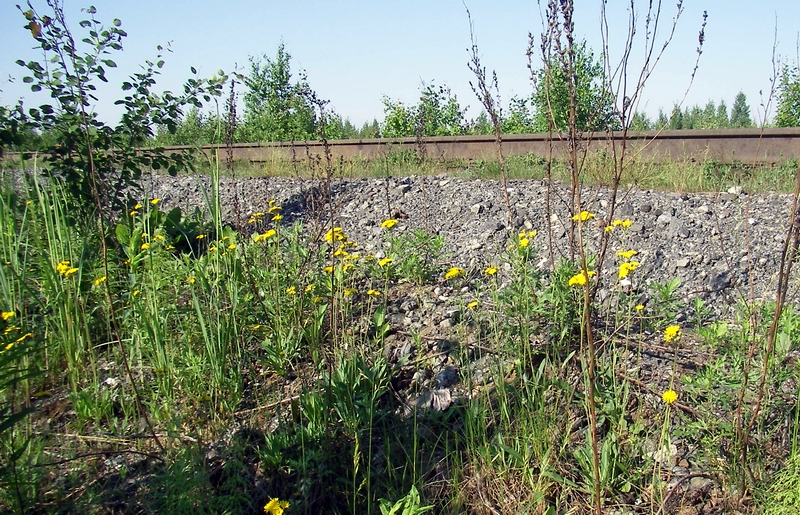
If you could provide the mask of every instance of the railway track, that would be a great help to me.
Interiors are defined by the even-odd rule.
[[[654,131],[629,131],[625,137],[626,155],[646,161],[714,161],[719,163],[774,164],[800,157],[800,128],[769,128],[763,129],[689,130]],[[449,136],[444,137],[331,140],[326,143],[333,159],[358,157],[376,160],[398,152],[422,152],[431,159],[496,159],[497,151],[494,136]],[[233,160],[259,163],[295,159],[304,160],[308,156],[324,156],[325,146],[319,141],[296,142],[239,143],[232,146]],[[503,150],[505,155],[535,154],[546,157],[551,151],[556,158],[564,154],[566,145],[556,134],[552,139],[546,134],[503,135]],[[612,142],[619,149],[623,139],[621,131],[608,134],[596,134],[581,141],[582,149],[590,153],[610,152]],[[224,158],[226,151],[224,145],[202,146],[203,151]],[[188,146],[165,147],[167,151],[182,151]],[[7,153],[7,159],[19,159],[19,154]]]

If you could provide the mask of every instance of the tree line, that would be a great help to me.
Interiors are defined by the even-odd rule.
[[[386,96],[382,98],[384,117],[357,126],[318,100],[304,71],[293,71],[291,55],[281,42],[274,55],[250,56],[248,72],[238,77],[242,87],[243,114],[237,116],[233,142],[318,140],[323,137],[327,139],[360,139],[384,137],[475,135],[491,134],[493,129],[486,113],[482,112],[474,119],[467,119],[467,110],[447,85],[430,82],[421,84],[417,103],[405,103]],[[577,114],[578,130],[599,132],[621,129],[624,125],[631,130],[680,129],[717,129],[754,127],[755,123],[743,91],[737,94],[730,108],[725,101],[682,107],[676,104],[668,112],[660,109],[656,119],[650,119],[644,112],[636,112],[630,120],[621,120],[616,107],[616,100],[605,84],[603,66],[584,42],[576,46]],[[533,93],[528,96],[513,96],[501,111],[501,131],[506,134],[541,133],[566,129],[569,98],[563,70],[553,62],[535,71]],[[223,114],[192,106],[183,115],[178,125],[161,124],[152,140],[153,145],[189,145],[215,143],[224,140],[226,120]],[[779,127],[800,127],[800,72],[797,66],[783,65],[777,90],[777,109],[772,125]],[[14,146],[20,149],[36,149],[47,143],[49,134],[31,131],[18,138]]]

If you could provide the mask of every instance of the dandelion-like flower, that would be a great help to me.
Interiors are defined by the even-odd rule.
[[[638,254],[638,252],[634,250],[629,250],[625,251],[620,251],[616,252],[616,256],[618,257],[622,257],[624,259],[630,259],[634,256]]]
[[[495,266],[488,266],[484,271],[485,275],[491,276],[495,275],[499,270],[499,268]]]
[[[477,300],[474,300],[467,304],[467,308],[469,309],[473,309],[477,307],[478,307],[479,303]]]
[[[289,286],[285,291],[287,294],[292,295],[296,295],[296,287],[294,286]]]
[[[680,337],[681,333],[681,328],[677,325],[671,325],[664,329],[664,336],[665,342],[669,342]]]
[[[574,221],[580,221],[584,222],[589,220],[595,217],[595,214],[589,212],[584,210],[577,214],[572,217],[573,222]]]
[[[530,242],[529,238],[525,237],[520,239],[519,240],[519,247],[522,248],[526,248],[528,247]]]
[[[0,319],[1,317],[3,321],[8,321],[16,315],[14,311],[5,311],[0,314]]]
[[[142,204],[137,202],[133,209],[135,210],[139,210],[142,209],[143,205]]]
[[[316,287],[314,284],[309,284],[305,287],[304,291],[305,293],[309,293],[314,291]]]
[[[277,205],[271,205],[268,210],[268,213],[273,215],[281,212],[282,208],[281,206]]]
[[[378,263],[380,267],[384,267],[389,264],[393,263],[393,259],[391,258],[383,258],[379,260]]]
[[[144,243],[142,243],[140,249],[143,251],[148,250],[150,246],[150,244],[146,242]]]
[[[568,282],[568,286],[583,286],[587,283],[587,279],[595,275],[595,271],[590,271],[587,273],[586,271],[582,271],[579,273],[574,275],[570,278]]]
[[[104,283],[107,279],[107,278],[105,275],[94,280],[93,283],[94,286],[98,286]]]
[[[626,278],[630,273],[634,271],[638,268],[639,262],[632,261],[630,262],[626,262],[621,264],[620,266],[618,275],[619,279]]]
[[[253,237],[253,241],[256,242],[265,241],[274,236],[277,234],[275,229],[270,229],[265,232],[261,234],[256,235]]]
[[[354,288],[346,288],[343,293],[343,294],[345,297],[350,296],[356,293],[357,290]]]
[[[273,216],[271,220],[274,222],[280,222],[283,218],[284,217],[280,214],[277,214]]]
[[[70,267],[70,261],[65,260],[60,262],[56,266],[56,270],[61,276],[65,277],[69,276],[79,271],[79,269],[75,267]]]
[[[452,279],[463,276],[465,275],[465,271],[463,268],[459,267],[451,267],[445,274],[445,279],[449,280]]]
[[[614,226],[608,225],[610,226],[606,226],[604,229],[605,232],[608,233],[612,232],[614,230]]]
[[[382,227],[386,229],[391,229],[397,225],[398,224],[398,220],[394,219],[386,219],[388,220],[384,220],[381,224],[381,228]]]
[[[644,310],[644,305],[640,304],[639,304],[635,306],[635,310],[638,312],[640,312]]]
[[[283,515],[284,511],[289,508],[290,504],[286,501],[281,500],[278,498],[271,498],[269,502],[263,508],[265,513],[269,515]]]
[[[199,234],[194,238],[197,240],[201,240],[205,238],[206,237],[205,234]]]
[[[196,278],[192,275],[191,275],[187,277],[187,281],[189,284],[193,284],[196,282]]]
[[[328,231],[324,237],[325,241],[331,242],[336,241],[344,241],[348,239],[346,235],[341,227],[334,227]]]
[[[671,389],[669,389],[662,393],[662,399],[666,404],[670,404],[670,405],[676,402],[678,396],[676,392]]]
[[[158,205],[160,203],[161,199],[162,198],[153,198],[150,202],[151,205],[154,206]]]
[[[374,289],[371,289],[367,291],[366,294],[370,296],[377,297],[381,295],[382,294],[378,291]]]
[[[333,271],[333,267],[329,265],[329,266],[324,267],[323,270],[324,273],[332,273]]]

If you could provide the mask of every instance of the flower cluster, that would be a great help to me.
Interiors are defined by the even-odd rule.
[[[579,273],[574,275],[570,278],[568,282],[568,286],[582,286],[586,285],[588,279],[597,274],[593,271],[588,271],[588,272],[584,270]]]
[[[526,248],[530,245],[530,240],[534,238],[537,234],[537,231],[533,230],[527,231],[523,229],[518,234],[518,243],[520,248]]]
[[[269,515],[283,515],[284,510],[288,509],[290,505],[289,502],[281,500],[278,498],[271,498],[269,502],[263,508],[265,513]]]
[[[588,212],[590,211],[583,210],[577,214],[572,217],[573,222],[574,221],[579,221],[584,222],[589,220],[595,217],[595,214]]]
[[[79,271],[80,268],[72,267],[69,260],[65,260],[60,262],[56,266],[56,270],[61,276],[66,277],[71,275]]]

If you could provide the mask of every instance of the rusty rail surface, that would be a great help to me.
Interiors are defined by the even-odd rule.
[[[684,161],[755,164],[777,164],[793,158],[800,158],[800,128],[768,128],[763,129],[675,130],[665,131],[628,131],[625,139],[627,157],[645,161]],[[380,159],[392,153],[423,151],[428,158],[444,160],[451,159],[496,159],[496,145],[493,136],[447,136],[443,137],[360,139],[327,141],[333,159],[346,158]],[[309,156],[324,156],[324,147],[320,141],[292,142],[239,143],[232,146],[234,161],[248,161],[254,163],[266,163],[281,160],[304,160]],[[505,155],[519,155],[532,154],[546,157],[551,150],[556,159],[564,155],[566,144],[555,134],[551,140],[548,134],[515,134],[502,136],[503,148]],[[596,133],[580,142],[588,153],[611,152],[612,143],[619,149],[623,139],[621,131],[608,134]],[[209,145],[201,148],[207,154],[223,156],[224,145]],[[167,151],[182,151],[190,146],[165,147]],[[8,159],[18,158],[19,154],[7,153]]]

